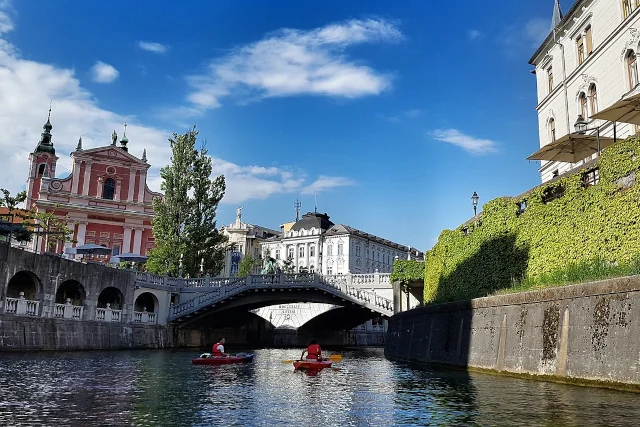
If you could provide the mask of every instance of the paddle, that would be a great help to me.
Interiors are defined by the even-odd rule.
[[[333,354],[335,355],[331,355],[328,357],[323,359],[326,360],[330,360],[334,362],[338,362],[342,360],[342,356],[338,354]],[[281,363],[286,363],[286,364],[295,362],[301,360],[285,360]]]

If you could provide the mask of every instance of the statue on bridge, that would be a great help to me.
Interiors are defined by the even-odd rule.
[[[265,261],[265,262],[261,271],[261,274],[277,274],[279,271],[276,260],[272,257],[268,257]]]

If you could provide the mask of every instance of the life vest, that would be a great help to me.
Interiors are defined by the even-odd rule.
[[[218,346],[222,345],[222,343],[218,342],[213,346],[212,351],[212,356],[222,356],[222,352],[218,349]]]
[[[317,344],[312,344],[308,346],[307,353],[308,353],[306,357],[308,359],[313,359],[317,360],[320,356],[321,352],[321,347]]]

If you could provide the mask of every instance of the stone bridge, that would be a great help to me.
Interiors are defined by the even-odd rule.
[[[243,278],[222,278],[176,279],[139,272],[136,276],[136,285],[147,288],[163,289],[167,291],[180,294],[180,302],[169,307],[168,322],[188,322],[215,312],[238,307],[253,309],[279,303],[304,302],[326,303],[347,307],[354,307],[387,317],[392,316],[394,309],[392,299],[382,296],[392,292],[388,274],[331,275],[309,274],[254,275]]]

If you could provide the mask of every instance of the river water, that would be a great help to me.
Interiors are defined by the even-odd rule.
[[[282,360],[299,357],[300,350],[265,349],[256,351],[254,362],[242,365],[210,366],[192,365],[190,360],[198,351],[158,350],[95,352],[0,354],[0,426],[30,425],[69,426],[109,425],[200,426],[222,425],[227,426],[465,426],[595,426],[638,425],[640,418],[640,395],[629,393],[445,370],[418,370],[385,359],[381,349],[342,351],[343,361],[333,364],[337,369],[326,369],[314,376],[294,371],[292,364],[283,364]]]

